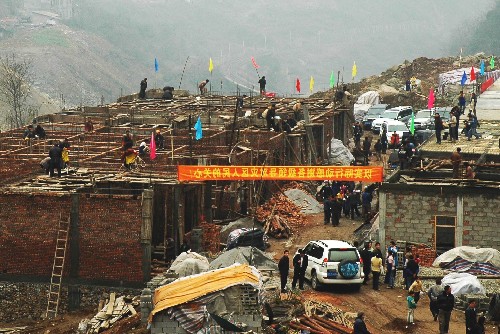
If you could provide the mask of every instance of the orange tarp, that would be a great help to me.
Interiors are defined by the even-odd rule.
[[[208,166],[186,165],[178,165],[178,181],[194,181],[225,180],[229,181],[242,180],[325,180],[350,181],[375,182],[382,182],[383,178],[383,167],[361,166]]]
[[[259,275],[256,269],[245,264],[241,265],[238,264],[228,267],[180,279],[155,290],[153,301],[155,307],[148,318],[150,323],[155,314],[161,311],[174,306],[186,303],[214,292],[223,290],[234,285],[247,284],[259,286]]]

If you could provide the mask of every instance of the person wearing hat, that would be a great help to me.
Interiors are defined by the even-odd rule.
[[[162,134],[161,133],[160,129],[157,129],[156,132],[154,139],[155,141],[156,149],[159,150],[163,150],[164,148],[164,138]]]

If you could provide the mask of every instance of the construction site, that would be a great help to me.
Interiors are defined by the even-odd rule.
[[[149,90],[145,99],[138,99],[137,95],[125,96],[110,105],[76,108],[38,117],[34,122],[46,130],[46,139],[23,139],[24,128],[0,133],[0,253],[5,255],[0,258],[0,323],[18,324],[26,320],[54,319],[59,324],[73,312],[98,313],[80,333],[146,333],[147,319],[151,333],[196,333],[151,304],[153,291],[176,280],[169,269],[187,238],[191,250],[215,260],[226,245],[227,233],[220,232],[236,221],[247,219],[245,227],[264,229],[269,238],[271,258],[279,259],[284,247],[294,251],[314,239],[335,239],[353,241],[379,240],[384,250],[390,240],[404,240],[420,249],[424,262],[432,265],[438,251],[464,246],[500,248],[498,217],[500,179],[499,118],[482,122],[483,139],[479,142],[459,141],[464,159],[470,162],[476,174],[473,180],[453,178],[450,156],[458,144],[450,142],[436,145],[432,137],[420,146],[420,162],[411,168],[402,170],[397,165],[383,164],[372,157],[370,164],[384,168],[384,182],[372,185],[378,192],[373,207],[374,214],[369,223],[342,218],[340,227],[336,229],[322,225],[322,205],[316,201],[316,187],[322,182],[288,182],[269,180],[241,181],[178,181],[178,165],[213,166],[298,166],[333,166],[356,165],[360,155],[352,145],[353,106],[327,98],[266,98],[249,93],[246,97],[211,94],[196,96],[177,90],[172,101],[161,100],[161,90]],[[302,296],[288,296],[273,307],[276,315],[281,307],[304,317],[291,323],[290,329],[327,328],[329,333],[350,333],[354,318],[348,315],[364,305],[362,297],[356,303],[351,295],[341,295],[352,307],[334,298],[308,291]],[[235,268],[243,278],[226,294],[242,301],[232,320],[247,324],[253,332],[282,333],[274,327],[262,325],[270,318],[259,301],[260,282],[276,283],[277,268],[265,263],[257,273],[247,268]],[[146,153],[132,170],[125,169],[120,158],[123,137],[127,130],[131,133],[135,147],[159,131],[164,137],[163,147],[157,148],[154,160]],[[66,139],[70,142],[70,162],[60,177],[50,177],[40,165],[53,144]],[[2,333],[75,333],[75,326],[62,329],[52,323],[54,329],[26,325],[12,326]],[[373,332],[392,333],[402,325],[395,319],[387,319],[385,324],[372,313],[368,323]],[[263,113],[272,102],[276,107],[278,131],[268,130]],[[352,151],[354,160],[344,161],[332,152],[339,142],[345,151]],[[286,189],[299,189],[302,193],[294,205]],[[282,124],[289,118],[296,120],[296,126],[285,132]],[[301,212],[313,203],[319,209],[308,216]],[[202,123],[203,138],[197,140],[195,123]],[[90,119],[94,125],[92,131],[86,131],[85,123]],[[488,293],[500,293],[496,282]],[[441,223],[448,216],[454,223]]]

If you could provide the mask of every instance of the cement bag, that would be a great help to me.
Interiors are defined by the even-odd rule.
[[[179,255],[171,265],[170,269],[179,275],[179,277],[184,277],[193,275],[208,271],[209,265],[207,258],[194,252],[190,252],[188,253],[184,252]]]
[[[452,294],[456,295],[469,294],[486,294],[486,291],[479,281],[476,276],[466,273],[451,273],[442,278],[442,286],[450,285]]]

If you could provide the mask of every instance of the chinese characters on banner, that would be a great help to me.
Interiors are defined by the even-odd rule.
[[[350,181],[375,182],[382,182],[383,178],[383,167],[357,166],[210,166],[178,165],[178,181],[196,181],[219,180],[233,181],[238,180],[327,180]]]

